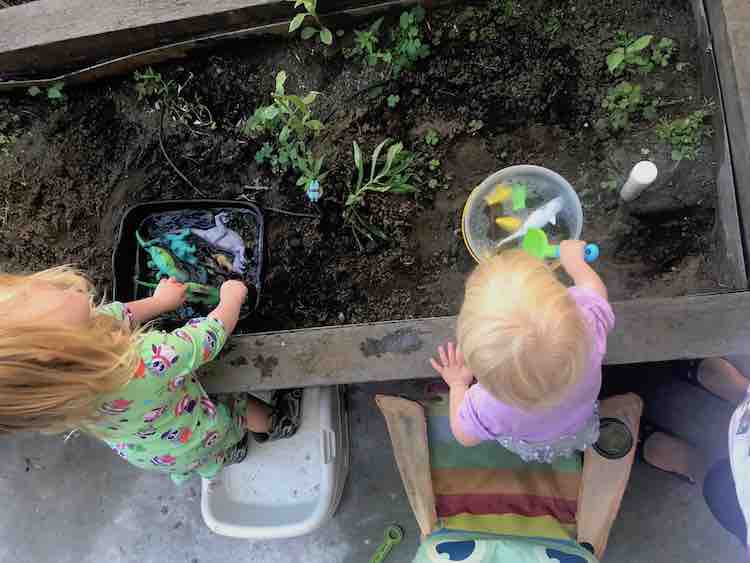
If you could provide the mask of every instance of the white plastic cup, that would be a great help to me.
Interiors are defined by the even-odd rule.
[[[650,161],[641,161],[636,164],[631,171],[627,180],[621,189],[620,196],[624,201],[629,202],[635,199],[651,184],[656,180],[658,174],[658,170],[655,164]]]

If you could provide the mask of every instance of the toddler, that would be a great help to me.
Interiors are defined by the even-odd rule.
[[[186,299],[186,287],[172,279],[160,281],[152,297],[125,304],[115,303],[96,308],[92,307],[93,288],[81,274],[65,266],[26,276],[0,274],[0,427],[0,431],[34,430],[53,431],[80,428],[103,440],[119,455],[137,467],[167,472],[179,484],[195,473],[210,479],[226,464],[241,462],[247,452],[247,431],[261,440],[291,436],[299,423],[300,392],[278,393],[273,407],[249,397],[217,402],[207,395],[193,371],[216,357],[235,326],[248,289],[240,281],[228,281],[220,288],[220,303],[207,317],[189,321],[185,326],[170,333],[135,328],[140,324],[179,307]]]
[[[451,428],[456,440],[467,447],[487,440],[495,440],[527,461],[547,462],[586,448],[597,440],[599,428],[597,399],[601,384],[601,364],[606,348],[607,335],[614,325],[614,315],[607,299],[607,290],[600,278],[584,260],[584,241],[568,240],[560,245],[560,262],[575,284],[567,289],[558,279],[550,266],[520,250],[510,250],[480,264],[468,280],[457,328],[458,348],[451,343],[438,348],[439,362],[432,358],[431,363],[449,386]]]

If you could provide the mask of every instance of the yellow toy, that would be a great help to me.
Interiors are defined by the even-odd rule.
[[[498,184],[492,192],[486,196],[485,195],[485,200],[488,206],[492,206],[497,205],[509,199],[512,195],[513,191],[512,187],[504,184]]]
[[[521,219],[511,216],[504,216],[502,217],[497,217],[495,220],[496,225],[502,229],[510,233],[513,233],[520,229],[522,225]]]

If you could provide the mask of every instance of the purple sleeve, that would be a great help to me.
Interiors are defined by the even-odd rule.
[[[463,433],[470,437],[483,440],[492,440],[496,437],[485,425],[481,420],[478,412],[482,399],[482,393],[486,393],[479,384],[474,384],[466,393],[463,401],[459,409],[458,418],[458,423]]]
[[[575,301],[582,313],[586,322],[591,328],[594,339],[595,348],[599,354],[604,355],[606,348],[607,335],[614,328],[615,320],[614,313],[609,302],[595,292],[587,288],[574,286],[568,289],[569,293]]]

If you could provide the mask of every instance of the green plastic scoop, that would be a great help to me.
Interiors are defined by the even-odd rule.
[[[560,250],[559,245],[550,245],[546,234],[542,229],[536,228],[530,228],[522,240],[521,246],[523,250],[532,256],[541,259],[555,259],[560,257]],[[584,260],[589,263],[595,261],[599,255],[599,248],[597,244],[590,243],[585,246],[584,253]]]

